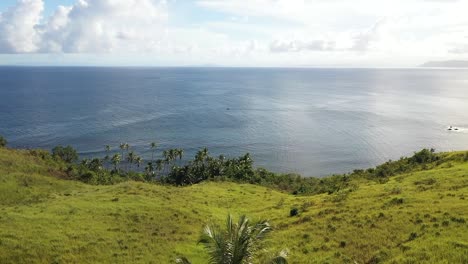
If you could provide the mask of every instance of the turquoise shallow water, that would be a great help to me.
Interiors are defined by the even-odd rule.
[[[0,133],[8,139],[11,146],[50,148],[59,144],[72,144],[84,156],[102,155],[105,144],[117,146],[121,142],[127,142],[149,158],[148,142],[159,141],[162,148],[183,147],[187,155],[191,155],[199,148],[206,146],[214,154],[238,155],[247,152],[252,154],[257,165],[279,172],[298,172],[304,175],[319,176],[372,166],[390,159],[396,159],[424,147],[434,147],[439,150],[455,150],[468,149],[468,70],[404,69],[287,69],[211,68],[56,68],[0,67]],[[459,132],[445,130],[449,124],[460,127]]]

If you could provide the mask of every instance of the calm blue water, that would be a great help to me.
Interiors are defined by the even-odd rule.
[[[356,168],[364,168],[411,153],[424,147],[434,147],[439,150],[455,150],[468,149],[468,125],[468,70],[403,69],[399,70],[361,69],[236,69],[204,68],[45,68],[0,67],[0,133],[9,140],[11,146],[50,148],[59,144],[70,144],[77,148],[83,156],[101,155],[105,144],[118,146],[119,142],[127,142],[138,151],[149,157],[148,142],[159,141],[161,148],[182,147],[190,156],[200,147],[208,147],[211,153],[232,156],[250,152],[258,165],[279,172],[295,172],[315,176],[346,172]],[[446,131],[447,125],[456,125],[462,129],[458,132]]]

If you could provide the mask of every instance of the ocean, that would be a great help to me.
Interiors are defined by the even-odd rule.
[[[153,141],[159,142],[159,149],[184,148],[186,156],[191,157],[200,148],[207,147],[213,155],[223,154],[232,157],[248,152],[252,155],[256,165],[277,172],[295,172],[309,177],[349,172],[354,169],[371,167],[388,160],[411,154],[422,148],[435,148],[439,151],[460,150],[468,149],[468,70],[454,69],[319,69],[285,68],[103,68],[79,67],[0,67],[0,134],[8,139],[10,147],[50,149],[58,144],[71,145],[77,149],[82,157],[104,156],[104,145],[110,145],[117,151],[120,142],[128,142],[133,149],[148,158],[152,155],[148,145]],[[449,124],[458,127],[459,131],[447,131]]]

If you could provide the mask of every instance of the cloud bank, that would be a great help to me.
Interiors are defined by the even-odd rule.
[[[42,0],[17,0],[15,5],[0,12],[0,54],[12,54],[9,59],[40,54],[46,55],[53,54],[69,58],[76,55],[104,55],[116,62],[121,58],[137,62],[156,60],[172,65],[200,64],[241,65],[416,65],[428,60],[453,59],[467,59],[468,53],[468,1],[458,0],[332,0],[201,0],[187,1],[165,0],[75,0],[73,5],[50,7]]]

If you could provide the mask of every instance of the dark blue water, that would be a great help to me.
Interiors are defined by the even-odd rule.
[[[353,169],[369,167],[390,159],[395,159],[424,147],[434,147],[439,150],[455,150],[468,149],[468,116],[468,70],[405,69],[397,70],[371,69],[243,69],[201,68],[42,68],[0,67],[0,133],[8,139],[11,146],[50,148],[59,144],[72,144],[84,156],[102,155],[105,144],[116,146],[121,142],[128,142],[137,151],[149,156],[148,143],[157,140],[163,148],[182,147],[189,156],[201,147],[207,146],[211,153],[232,156],[250,152],[258,165],[279,172],[295,172],[316,176],[349,171]],[[457,132],[450,132],[445,129],[449,124],[462,128]]]

